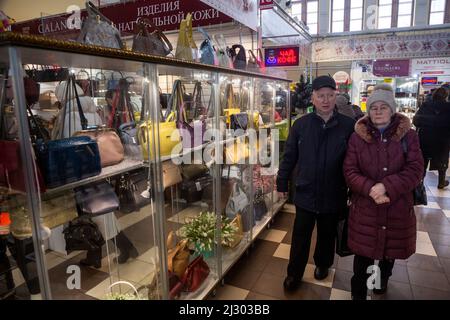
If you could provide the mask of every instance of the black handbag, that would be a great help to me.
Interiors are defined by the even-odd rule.
[[[232,114],[230,117],[230,129],[237,130],[247,130],[248,126],[249,118],[247,113],[239,113],[237,114]]]
[[[80,187],[74,189],[76,202],[80,210],[83,214],[88,215],[92,217],[101,215],[113,212],[119,208],[119,200],[113,189],[111,185],[105,181],[98,183]]]
[[[258,192],[257,192],[254,199],[253,203],[254,211],[254,217],[255,221],[260,221],[267,214],[268,210],[267,206],[264,199],[264,195],[262,193]]]
[[[240,44],[236,44],[235,46],[234,44],[230,50],[230,53],[233,61],[233,65],[235,69],[237,69],[246,70],[247,66],[247,61],[246,52],[245,48],[241,45]],[[235,50],[239,49],[238,50],[238,51]]]
[[[145,206],[151,204],[151,198],[149,193],[150,189],[148,182],[148,171],[144,170],[138,172],[130,173],[121,176],[116,183],[116,194],[118,195],[119,203],[119,211],[123,213],[130,213],[136,211]]]
[[[181,198],[186,200],[187,203],[191,203],[196,202],[202,200],[203,192],[206,188],[212,187],[212,177],[209,175],[205,175],[195,180],[182,181],[181,186]]]
[[[344,257],[349,256],[354,254],[351,251],[348,247],[347,241],[348,239],[348,207],[347,210],[343,218],[339,220],[337,224],[336,235],[336,252],[340,257]]]
[[[427,197],[426,190],[422,179],[419,184],[413,189],[413,192],[414,206],[423,205],[427,205]],[[406,158],[407,152],[407,143],[404,137],[401,141],[402,146],[404,155]]]
[[[80,250],[86,250],[91,251],[100,249],[106,243],[97,225],[88,217],[84,216],[79,218],[74,221],[69,222],[69,224],[63,231],[64,236],[66,243],[66,250],[69,254],[73,251]]]

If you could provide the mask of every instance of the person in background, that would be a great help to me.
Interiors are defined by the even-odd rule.
[[[296,120],[290,132],[285,148],[285,153],[278,172],[277,181],[277,188],[281,198],[285,198],[289,189],[289,184],[293,171],[297,167],[297,174],[295,178],[295,185],[290,186],[295,189],[294,201],[296,208],[296,216],[293,229],[290,257],[284,288],[289,291],[294,290],[300,285],[308,260],[313,229],[317,221],[317,238],[314,257],[316,268],[313,276],[318,280],[323,280],[328,276],[328,272],[334,261],[336,231],[339,215],[347,208],[347,188],[343,175],[342,168],[347,146],[347,142],[353,131],[355,121],[337,112],[336,107],[336,84],[332,77],[326,76],[320,76],[314,80],[312,87],[313,91],[312,100],[314,107],[314,111]]]
[[[346,93],[340,93],[339,95],[338,93],[336,100],[336,104],[338,112],[351,118],[355,120],[357,120],[362,117],[364,116],[364,114],[358,106],[351,104],[349,95]]]
[[[355,132],[350,139],[343,168],[346,181],[352,192],[348,225],[348,246],[355,255],[353,265],[353,276],[351,280],[352,300],[365,300],[367,295],[368,267],[374,265],[374,260],[378,260],[381,273],[380,286],[372,290],[375,294],[383,294],[387,289],[388,282],[396,259],[406,259],[416,252],[416,219],[413,206],[413,190],[421,181],[423,174],[423,160],[420,149],[418,136],[412,128],[409,118],[396,112],[396,104],[392,88],[386,83],[375,87],[367,102],[369,114],[356,123]]]
[[[446,88],[439,88],[434,91],[432,101],[424,103],[419,109],[413,119],[413,123],[417,128],[424,160],[425,175],[429,164],[430,164],[429,170],[438,170],[438,188],[442,189],[448,186],[449,182],[446,178],[450,148],[450,102],[447,102],[448,94]]]

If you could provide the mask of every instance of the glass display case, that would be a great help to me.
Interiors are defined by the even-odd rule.
[[[283,201],[278,201],[274,187],[278,164],[278,132],[276,124],[285,120],[289,113],[287,99],[277,99],[278,91],[287,92],[289,80],[259,74],[173,59],[29,36],[7,33],[0,35],[1,111],[0,210],[2,214],[0,233],[1,278],[7,288],[26,286],[21,298],[71,299],[203,299],[211,292],[282,206]]]

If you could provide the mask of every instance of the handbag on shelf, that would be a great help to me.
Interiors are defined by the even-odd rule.
[[[90,75],[86,70],[82,70],[77,74],[77,78],[76,83],[81,87],[83,91],[85,96],[91,96],[91,97],[95,96],[95,93],[98,92],[99,82],[100,81],[95,78],[93,79],[92,80]],[[84,78],[80,78],[80,74],[81,75],[84,74],[88,76]]]
[[[242,240],[244,236],[243,234],[244,232],[242,218],[243,217],[239,214],[237,214],[232,221],[231,224],[234,225],[237,230],[234,235],[234,240],[229,245],[230,248],[235,248]]]
[[[112,186],[104,181],[102,182],[80,187],[74,188],[76,202],[79,209],[84,215],[89,215],[90,217],[94,217],[102,215],[113,212],[119,209],[120,205],[119,200]]]
[[[182,81],[176,80],[174,84],[174,90],[172,96],[173,110],[176,110],[177,118],[177,127],[180,133],[182,140],[183,148],[188,149],[200,146],[203,144],[203,136],[206,129],[206,123],[202,120],[194,120],[190,123],[187,117],[185,108],[189,105],[183,101],[183,94],[181,82]]]
[[[85,44],[119,49],[123,49],[124,47],[119,30],[115,27],[112,22],[101,13],[97,7],[90,2],[86,2],[86,7],[88,14],[88,18],[83,21],[81,32],[78,38],[78,42]]]
[[[197,46],[193,38],[193,17],[191,13],[186,14],[186,25],[187,37],[190,48],[191,48],[193,60],[196,62],[200,62],[200,54]]]
[[[181,167],[181,174],[184,180],[193,180],[202,176],[208,173],[209,171],[208,167],[206,165],[202,164],[182,164]]]
[[[206,64],[213,65],[217,65],[219,64],[216,52],[213,45],[211,37],[210,37],[204,29],[199,27],[198,29],[203,35],[205,39],[204,40],[201,44],[200,47],[200,62]]]
[[[206,174],[206,175],[199,177],[194,180],[183,180],[180,187],[181,191],[180,197],[188,203],[193,203],[202,200],[203,190],[211,186],[214,181],[210,175]]]
[[[235,69],[246,70],[247,66],[247,61],[246,52],[245,48],[241,45],[239,44],[235,44],[237,45],[233,45],[230,51],[231,57],[233,62],[233,66]]]
[[[254,211],[254,217],[255,221],[259,221],[268,213],[268,209],[265,201],[264,196],[262,193],[257,192],[255,195],[253,203]]]
[[[233,186],[232,192],[229,198],[228,199],[225,211],[228,218],[233,219],[239,214],[242,214],[249,204],[249,200],[246,194],[241,187],[240,187],[238,182],[236,182]]]
[[[137,135],[138,133],[137,126],[135,122],[128,122],[130,123],[125,123],[120,126],[118,130],[120,138],[122,142],[125,154],[129,158],[135,160],[142,160],[142,154]]]
[[[83,250],[91,251],[101,249],[105,242],[104,238],[99,230],[97,225],[87,216],[84,216],[79,218],[74,221],[69,222],[69,224],[63,231],[64,236],[66,244],[66,250],[69,255],[72,251]]]
[[[220,197],[221,201],[216,207],[216,212],[223,214],[225,213],[226,207],[231,194],[232,194],[234,184],[236,180],[232,178],[221,177],[220,190],[217,192],[220,192]],[[202,201],[206,202],[212,207],[214,203],[213,202],[214,199],[213,196],[214,185],[211,183],[204,188],[202,196]]]
[[[216,35],[214,36],[215,44],[218,46],[217,51],[218,63],[221,67],[233,69],[233,64],[230,52],[230,49],[227,47],[225,37],[222,35]]]
[[[185,273],[187,268],[189,264],[190,251],[188,247],[188,240],[186,239],[176,243],[175,247],[171,246],[168,246],[168,271],[173,273],[181,279]],[[168,244],[174,236],[172,231],[168,237]]]
[[[208,276],[210,272],[210,269],[208,265],[204,260],[202,254],[196,258],[188,265],[186,270],[181,280],[184,286],[184,292],[194,292],[201,286]]]
[[[188,36],[188,23],[186,19],[183,19],[180,24],[179,34],[177,42],[175,57],[179,59],[190,61],[193,61],[194,59],[193,53]]]
[[[223,98],[221,105],[223,110],[224,115],[226,118],[226,123],[229,127],[231,120],[231,115],[241,113],[240,107],[239,106],[235,98],[233,87],[232,83],[228,83],[225,88],[225,90]]]
[[[170,160],[162,163],[163,179],[164,189],[173,186],[182,182],[182,178],[180,168],[179,166],[175,164]]]
[[[148,180],[148,173],[144,170],[140,170],[142,171],[131,173],[127,173],[121,176],[116,182],[115,191],[119,199],[119,211],[123,213],[130,213],[138,210],[150,204],[151,204],[150,190],[150,186]]]
[[[241,130],[246,131],[248,127],[249,118],[247,113],[235,113],[237,114],[232,114],[230,117],[230,129],[237,130]]]
[[[125,123],[134,122],[135,120],[134,112],[129,92],[129,88],[131,84],[126,78],[119,79],[119,83],[114,95],[112,105],[112,115],[109,120],[108,127],[115,129],[119,129],[121,125]]]
[[[252,50],[248,50],[249,54],[249,59],[247,67],[247,71],[254,72],[258,73],[264,70],[265,66],[263,61],[264,61],[261,49],[257,49],[258,57],[256,56]]]
[[[123,161],[125,152],[121,141],[115,130],[107,128],[98,128],[100,129],[85,130],[74,133],[73,137],[82,136],[86,136],[97,142],[101,161],[101,166],[104,167],[115,165]]]
[[[172,45],[163,32],[158,29],[151,33],[148,31],[148,27],[151,27],[150,21],[147,19],[141,19],[137,25],[139,29],[138,34],[135,35],[133,41],[132,51],[161,56],[166,56],[170,54],[173,49]]]

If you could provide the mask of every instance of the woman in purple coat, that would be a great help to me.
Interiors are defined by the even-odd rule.
[[[375,260],[379,260],[379,272],[373,288],[374,293],[382,294],[386,291],[388,280],[392,273],[395,259],[405,259],[415,253],[416,243],[416,219],[413,207],[413,190],[423,178],[423,160],[417,134],[411,128],[411,121],[406,117],[396,112],[396,105],[392,88],[388,85],[378,85],[368,100],[369,114],[355,124],[355,132],[350,139],[344,166],[345,179],[352,193],[348,229],[348,245],[355,255],[353,268],[354,272],[351,282],[352,298],[355,300],[366,299],[367,291],[368,267],[373,266]]]

